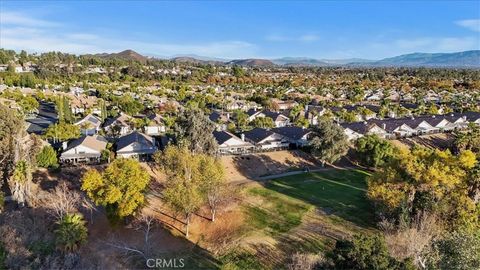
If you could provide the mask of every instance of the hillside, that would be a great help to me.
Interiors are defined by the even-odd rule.
[[[232,65],[249,66],[272,66],[276,65],[271,61],[266,59],[236,59],[238,60],[233,60],[227,63]]]
[[[351,63],[355,65],[376,66],[413,66],[436,67],[466,67],[471,68],[473,67],[480,68],[480,50],[469,51],[452,53],[417,53],[407,54],[389,58],[387,58],[377,61],[369,63]]]
[[[137,61],[142,63],[146,63],[148,59],[148,58],[132,50],[125,50],[119,53],[103,54],[96,55],[105,58],[118,58],[130,61]]]
[[[303,57],[282,57],[284,58],[272,59],[273,63],[280,65],[291,66],[327,66],[331,65],[327,63],[316,59]]]

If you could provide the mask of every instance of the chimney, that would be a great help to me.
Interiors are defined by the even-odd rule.
[[[306,106],[305,104],[305,111],[308,112],[309,107],[308,103]]]
[[[228,112],[227,111],[226,116],[227,120],[230,120],[230,113]]]
[[[241,140],[244,141],[245,141],[245,136],[242,132],[241,136]]]
[[[63,142],[62,143],[62,149],[65,150],[67,149],[68,143],[69,142],[65,141]]]
[[[386,130],[386,123],[383,123],[383,129]]]

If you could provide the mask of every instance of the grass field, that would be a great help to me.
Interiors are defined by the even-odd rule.
[[[360,230],[369,230],[373,228],[373,210],[366,197],[366,178],[368,173],[356,170],[330,170],[326,171],[290,176],[271,180],[260,186],[251,187],[247,191],[246,201],[243,207],[246,218],[248,231],[252,237],[258,238],[252,249],[234,250],[226,255],[223,261],[234,267],[226,267],[230,269],[239,269],[250,266],[256,268],[275,269],[285,264],[285,259],[288,255],[298,251],[313,254],[327,250],[332,246],[337,238],[353,234]]]

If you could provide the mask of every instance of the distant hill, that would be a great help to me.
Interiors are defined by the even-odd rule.
[[[181,57],[176,57],[169,59],[172,61],[176,63],[185,63],[202,64],[206,64],[217,65],[224,64],[226,63],[222,61],[212,60],[206,60],[200,59],[193,57],[183,56],[179,56]]]
[[[387,58],[377,61],[366,63],[351,63],[348,65],[369,66],[385,66],[406,67],[410,66],[419,67],[457,67],[480,68],[480,50],[471,50],[473,51],[468,51],[452,53],[417,53],[407,54],[389,58]]]
[[[343,59],[317,59],[305,57],[286,57],[268,60],[269,59],[240,59],[230,60],[219,58],[207,57],[190,54],[188,55],[179,55],[167,59],[177,63],[189,63],[218,65],[227,64],[253,67],[257,66],[262,67],[279,65],[280,66],[315,66],[319,67],[338,66],[354,66],[377,67],[449,67],[472,68],[480,68],[480,50],[467,51],[452,53],[417,53],[407,54],[380,60],[370,60],[357,58]],[[132,50],[127,50],[117,53],[105,54],[96,54],[96,56],[107,58],[118,58],[146,63],[149,58],[138,53]]]
[[[282,57],[284,58],[273,59],[272,62],[279,65],[292,66],[330,66],[330,64],[323,61],[311,58],[301,57]]]
[[[131,61],[138,61],[142,63],[146,63],[148,59],[148,58],[132,50],[124,50],[124,51],[117,53],[105,54],[107,53],[100,54],[98,54],[96,55],[104,58],[118,58]]]
[[[271,61],[266,59],[237,59],[229,62],[227,63],[232,65],[249,66],[272,66],[276,65]]]

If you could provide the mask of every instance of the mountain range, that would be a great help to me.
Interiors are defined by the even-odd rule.
[[[188,62],[192,63],[217,65],[218,64],[263,67],[278,65],[279,66],[313,66],[318,67],[341,66],[387,67],[449,67],[472,68],[480,68],[480,50],[475,50],[451,53],[413,53],[377,60],[372,60],[356,58],[344,59],[319,59],[304,57],[286,57],[274,59],[259,59],[255,58],[247,59],[236,59],[232,60],[228,59],[207,57],[195,55],[179,55],[172,57],[161,57],[153,55],[149,57],[144,56],[132,50],[126,50],[118,53],[108,54],[97,54],[97,56],[108,58],[114,57],[146,63],[149,58],[166,59],[180,63]]]

